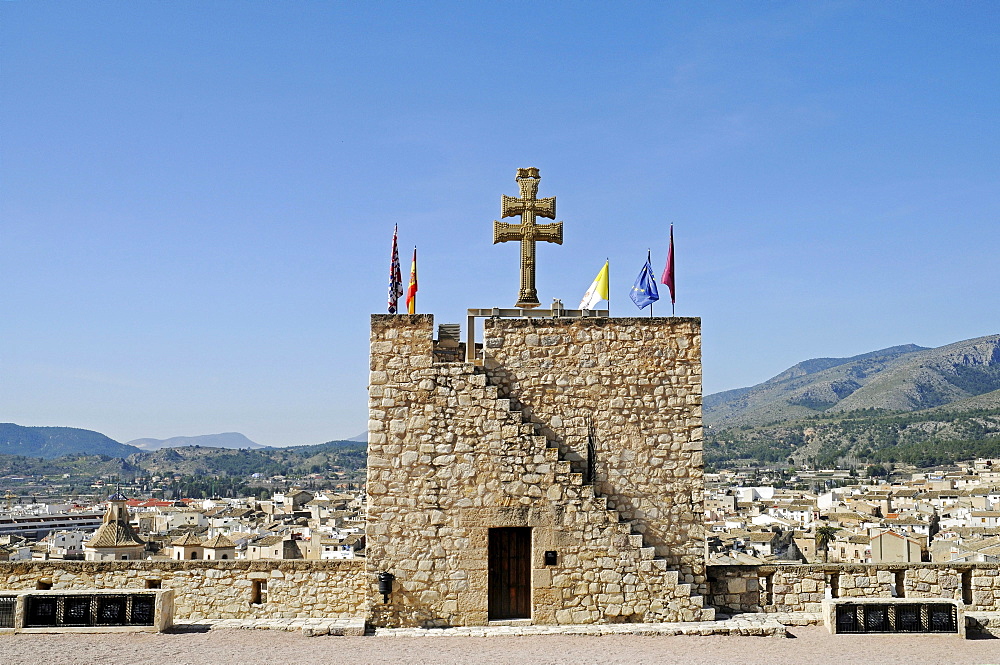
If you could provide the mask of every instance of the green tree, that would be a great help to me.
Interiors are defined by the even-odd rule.
[[[869,478],[881,477],[885,477],[888,475],[888,471],[885,467],[880,464],[875,464],[867,467],[866,474]]]
[[[828,525],[824,525],[816,529],[816,535],[815,537],[817,550],[822,550],[823,554],[824,562],[828,562],[828,545],[834,540],[836,532],[841,529]]]

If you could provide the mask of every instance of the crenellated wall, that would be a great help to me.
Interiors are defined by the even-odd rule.
[[[83,562],[56,561],[0,562],[0,590],[27,590],[39,588],[38,583],[51,584],[52,590],[144,589],[151,580],[161,588],[174,590],[174,620],[188,620],[229,618],[246,619],[271,618],[354,618],[368,616],[364,563],[360,560],[314,561],[238,561],[139,561]],[[262,603],[251,604],[255,583],[267,583]]]
[[[921,564],[795,564],[752,566],[708,566],[709,588],[708,601],[719,610],[728,613],[751,612],[819,612],[823,597],[860,598],[896,597],[964,599],[971,610],[986,611],[1000,611],[1000,564]]]

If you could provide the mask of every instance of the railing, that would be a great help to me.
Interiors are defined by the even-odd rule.
[[[173,603],[173,591],[168,589],[141,591],[127,589],[102,591],[48,591],[0,592],[0,628],[21,632],[55,632],[85,629],[89,631],[112,630],[164,630],[172,625]]]
[[[0,628],[15,628],[15,620],[17,600],[17,596],[0,596]]]
[[[825,602],[828,627],[833,634],[886,633],[942,633],[965,634],[964,615],[958,601],[943,599],[916,599],[887,598],[883,599],[829,599]]]
[[[128,626],[153,626],[155,611],[155,593],[134,593],[132,594],[110,594],[65,596],[59,595],[33,595],[26,598],[25,628],[41,627]]]

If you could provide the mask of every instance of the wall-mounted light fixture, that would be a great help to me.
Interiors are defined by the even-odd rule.
[[[382,572],[377,575],[379,591],[383,596],[383,602],[388,603],[389,596],[392,592],[394,577],[393,573],[386,572]]]

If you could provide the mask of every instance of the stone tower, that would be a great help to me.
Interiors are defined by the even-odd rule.
[[[702,604],[705,582],[703,543],[700,320],[695,318],[637,318],[571,317],[486,319],[482,359],[474,362],[437,362],[431,315],[372,315],[371,340],[367,553],[373,624],[398,626],[481,625],[493,621],[528,621],[538,624],[702,620],[714,614]],[[396,579],[386,601],[378,590],[377,573],[391,573]]]

